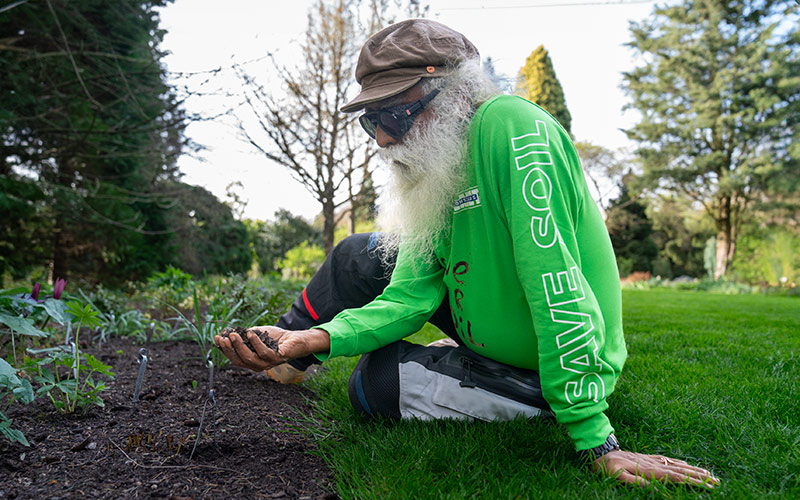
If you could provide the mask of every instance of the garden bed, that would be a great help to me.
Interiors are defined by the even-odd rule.
[[[208,370],[196,344],[189,342],[161,342],[148,346],[149,359],[137,407],[131,404],[138,372],[137,353],[141,347],[124,338],[113,338],[110,342],[86,349],[111,367],[117,377],[107,382],[109,389],[101,394],[106,407],[90,406],[84,415],[64,415],[56,412],[47,397],[39,397],[29,405],[13,404],[6,413],[13,421],[13,427],[25,433],[31,447],[0,440],[0,499],[65,498],[161,498],[165,499],[238,498],[334,499],[329,472],[322,459],[311,453],[315,447],[298,430],[311,410],[306,400],[312,395],[302,387],[278,385],[264,374],[256,374],[230,366],[216,370],[214,385],[216,404],[213,421],[209,402],[202,428],[201,438],[190,460],[208,391]],[[216,421],[216,446],[212,423]]]

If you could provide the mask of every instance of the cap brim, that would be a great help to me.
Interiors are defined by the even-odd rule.
[[[342,112],[348,113],[358,111],[371,103],[383,100],[399,94],[411,88],[423,78],[420,76],[415,76],[411,78],[398,81],[394,81],[384,85],[372,86],[363,90],[352,100],[340,108]]]

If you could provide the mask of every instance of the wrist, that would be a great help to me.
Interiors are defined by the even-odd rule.
[[[581,450],[578,452],[581,457],[590,463],[594,462],[608,453],[621,449],[619,443],[612,432],[608,437],[605,442],[598,446],[585,450]]]
[[[330,336],[327,331],[315,328],[304,331],[304,336],[309,353],[314,354],[312,353],[328,352],[330,349]]]

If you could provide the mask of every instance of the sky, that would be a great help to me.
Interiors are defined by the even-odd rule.
[[[319,203],[282,168],[255,152],[239,138],[230,118],[220,114],[236,109],[240,101],[236,96],[238,81],[231,68],[233,64],[243,65],[249,72],[266,74],[268,52],[289,63],[298,57],[297,46],[304,37],[311,0],[176,0],[160,12],[161,28],[167,30],[160,48],[168,52],[164,60],[173,83],[195,94],[185,104],[189,112],[221,116],[216,119],[189,124],[186,134],[205,149],[196,154],[185,154],[177,161],[185,182],[204,187],[223,200],[228,200],[227,187],[232,183],[242,183],[232,188],[245,203],[244,218],[271,220],[276,210],[282,208],[311,220],[320,210]],[[491,57],[497,72],[509,77],[515,76],[529,54],[541,44],[548,50],[572,117],[572,131],[576,139],[614,149],[631,147],[621,130],[635,124],[636,112],[621,110],[627,101],[621,87],[622,73],[635,67],[632,51],[623,45],[630,40],[629,22],[647,19],[656,2],[641,0],[626,0],[622,3],[604,0],[423,0],[421,4],[430,6],[427,17],[445,24],[462,33],[478,47],[482,58]]]

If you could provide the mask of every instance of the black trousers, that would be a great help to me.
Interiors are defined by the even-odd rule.
[[[388,284],[394,265],[393,259],[387,267],[375,250],[381,233],[363,233],[349,236],[336,246],[293,304],[290,310],[279,319],[276,326],[289,330],[304,330],[329,321],[340,312],[346,309],[361,307],[376,298]],[[459,343],[463,343],[457,334],[446,298],[428,321]],[[306,370],[310,365],[320,363],[313,355],[303,358],[292,360],[288,363],[299,370]]]

